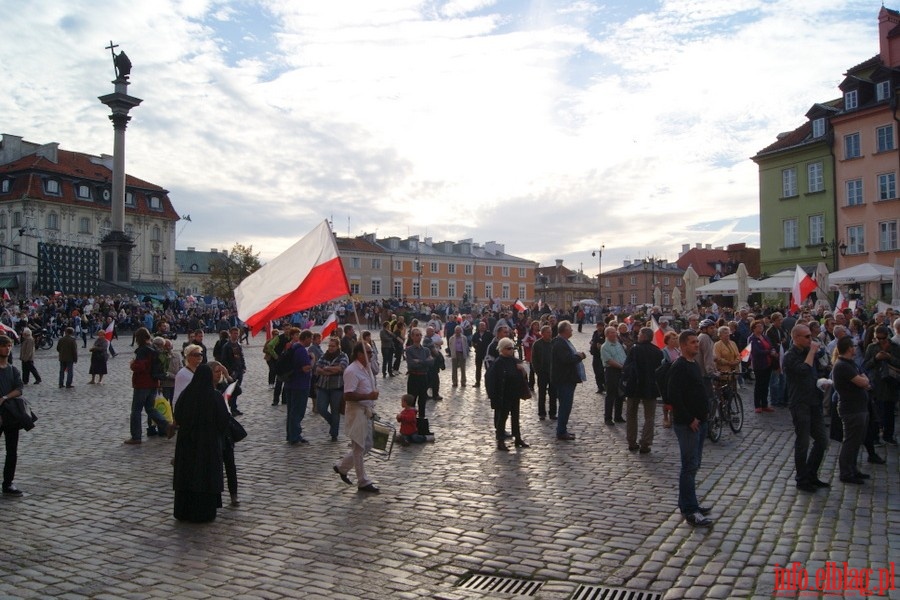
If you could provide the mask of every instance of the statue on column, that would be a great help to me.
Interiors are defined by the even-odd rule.
[[[117,81],[121,80],[127,82],[132,68],[132,64],[130,60],[123,51],[118,54],[114,53],[114,48],[119,46],[110,41],[110,45],[105,48],[110,49]]]

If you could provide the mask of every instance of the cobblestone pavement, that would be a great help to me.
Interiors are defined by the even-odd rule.
[[[708,530],[692,528],[682,521],[676,507],[679,460],[675,436],[658,422],[652,454],[633,454],[626,449],[624,426],[606,427],[602,420],[602,398],[590,383],[579,386],[571,422],[576,442],[556,442],[552,421],[538,421],[534,402],[523,402],[523,435],[532,448],[504,453],[495,452],[486,392],[472,387],[475,371],[470,362],[469,387],[450,388],[450,370],[442,372],[442,402],[429,402],[429,414],[437,443],[396,449],[388,462],[367,458],[367,466],[383,493],[365,496],[339,480],[330,467],[346,450],[346,441],[330,442],[325,422],[310,410],[302,424],[310,445],[291,447],[284,442],[285,406],[272,407],[258,337],[247,350],[250,367],[241,401],[248,438],[236,446],[242,505],[223,508],[212,525],[180,524],[172,518],[171,465],[175,441],[153,438],[139,446],[125,446],[131,398],[128,339],[114,343],[120,355],[109,362],[111,372],[102,386],[87,385],[88,352],[82,350],[74,390],[58,389],[56,352],[40,351],[37,363],[44,383],[25,387],[39,420],[36,429],[22,435],[17,483],[25,496],[0,500],[0,597],[129,598],[250,598],[511,597],[495,591],[472,591],[457,585],[472,573],[543,581],[536,598],[569,599],[581,584],[659,592],[663,598],[771,598],[775,593],[775,567],[796,561],[810,573],[810,586],[826,561],[848,562],[851,567],[885,568],[900,556],[900,506],[897,447],[880,448],[888,465],[863,465],[873,478],[864,486],[841,485],[836,474],[837,443],[830,446],[820,475],[834,486],[811,496],[793,486],[792,433],[789,413],[753,414],[749,388],[742,393],[749,411],[741,434],[725,431],[719,444],[707,443],[697,486],[702,503],[714,506],[715,525]],[[380,379],[379,413],[392,420],[405,387],[405,378]],[[587,348],[588,332],[572,338],[577,348]]]

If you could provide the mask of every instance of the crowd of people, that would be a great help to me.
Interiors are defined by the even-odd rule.
[[[398,440],[402,445],[434,441],[429,403],[443,400],[441,371],[449,368],[452,388],[483,385],[494,413],[494,443],[498,452],[529,448],[522,431],[521,400],[535,397],[537,419],[555,421],[555,438],[562,443],[576,441],[570,423],[577,385],[588,382],[588,361],[597,393],[603,396],[604,423],[612,428],[625,423],[627,450],[643,454],[652,452],[658,399],[662,397],[664,427],[673,429],[681,454],[678,507],[688,523],[704,527],[714,522],[696,497],[696,478],[711,410],[713,378],[730,373],[753,386],[753,407],[760,417],[788,406],[795,429],[795,478],[798,489],[811,493],[829,485],[817,475],[829,440],[824,417],[831,419],[831,437],[842,441],[839,479],[846,484],[862,484],[870,476],[857,468],[859,449],[865,447],[870,464],[884,463],[875,448],[896,443],[894,424],[900,379],[900,319],[891,309],[868,318],[859,312],[804,309],[792,315],[760,308],[733,310],[712,305],[684,315],[663,315],[658,308],[628,317],[598,312],[589,346],[582,351],[572,343],[573,331],[589,318],[576,306],[567,311],[499,309],[493,304],[478,312],[451,312],[462,307],[379,302],[344,306],[341,325],[325,340],[308,326],[331,313],[324,307],[285,318],[275,325],[263,349],[273,405],[286,405],[285,443],[304,446],[303,427],[309,403],[327,425],[331,441],[338,442],[342,424],[351,449],[332,468],[342,480],[367,493],[380,492],[365,468],[364,458],[373,446],[373,416],[381,379],[406,376],[406,392],[400,400]],[[59,388],[72,389],[79,340],[85,350],[91,337],[89,384],[102,385],[108,361],[115,357],[119,330],[132,329],[132,399],[128,445],[141,445],[147,416],[146,436],[177,436],[174,464],[175,517],[193,522],[214,520],[226,482],[233,505],[240,504],[234,455],[235,427],[244,376],[255,360],[245,355],[248,333],[231,306],[193,307],[182,300],[138,302],[136,298],[69,298],[55,296],[8,308],[6,328],[18,335],[21,371],[11,364],[12,338],[0,336],[0,403],[11,410],[24,385],[43,381],[34,364],[36,330],[51,336],[58,330]],[[3,418],[6,445],[3,494],[20,495],[14,481],[18,431],[14,418]],[[217,340],[209,351],[203,339],[212,332]],[[363,320],[370,329],[357,330]]]

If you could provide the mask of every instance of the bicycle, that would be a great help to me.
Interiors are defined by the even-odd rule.
[[[723,429],[726,422],[734,433],[739,433],[743,427],[744,419],[743,403],[737,389],[737,373],[723,373],[711,378],[714,395],[714,400],[710,416],[708,431],[708,437],[713,442],[719,441]]]

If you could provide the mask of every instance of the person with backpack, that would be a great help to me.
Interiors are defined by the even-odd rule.
[[[657,398],[659,393],[655,379],[655,371],[663,360],[663,352],[653,344],[653,330],[649,327],[644,327],[639,330],[638,341],[625,361],[623,372],[625,382],[626,402],[626,439],[629,451],[638,451],[642,454],[650,453],[654,435],[654,424]],[[644,421],[639,444],[637,438],[638,422],[638,407],[642,404],[644,408]]]
[[[280,404],[286,404],[287,401],[283,394],[283,388],[284,380],[279,376],[277,363],[285,347],[291,339],[288,333],[288,326],[274,339],[277,340],[272,347],[275,358],[273,369],[275,373],[275,377],[272,406],[277,406]]]

